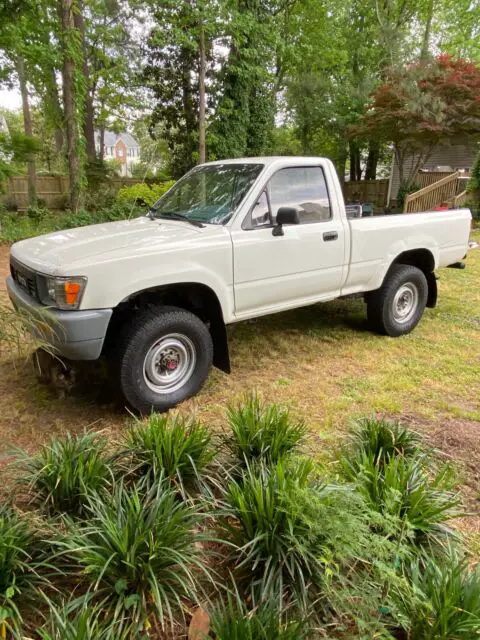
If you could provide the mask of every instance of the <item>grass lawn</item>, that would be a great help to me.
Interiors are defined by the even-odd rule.
[[[461,463],[461,474],[469,509],[478,514],[460,522],[480,551],[479,483],[480,475],[480,249],[470,251],[466,271],[444,269],[440,271],[438,308],[427,310],[421,324],[411,335],[395,339],[375,335],[367,329],[364,303],[360,300],[343,300],[288,312],[230,326],[229,333],[233,373],[229,376],[214,370],[202,394],[182,405],[181,410],[194,410],[202,421],[213,428],[219,425],[226,405],[247,390],[257,389],[267,400],[288,403],[309,424],[314,448],[321,453],[323,440],[330,446],[339,441],[352,418],[375,412],[397,417],[419,430],[448,456]],[[31,450],[51,434],[93,428],[115,435],[124,428],[128,417],[126,413],[87,393],[59,399],[53,391],[37,384],[31,366],[0,348],[0,456],[7,459],[12,446],[21,446]],[[0,247],[0,304],[7,301],[2,277],[8,272],[8,246]],[[480,240],[478,231],[473,237]]]

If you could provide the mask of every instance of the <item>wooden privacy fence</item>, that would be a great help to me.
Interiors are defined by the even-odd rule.
[[[343,191],[346,202],[353,201],[358,201],[362,203],[370,203],[379,208],[385,208],[387,204],[389,179],[381,179],[379,180],[348,181],[344,183]]]
[[[56,210],[64,209],[68,206],[69,182],[68,177],[64,176],[36,176],[36,187],[37,197],[41,204],[49,209]],[[9,178],[4,195],[2,198],[4,204],[11,209],[26,210],[28,207],[28,188],[26,176],[14,176]],[[140,179],[130,178],[110,178],[106,184],[111,187],[115,193],[122,187],[144,182]]]

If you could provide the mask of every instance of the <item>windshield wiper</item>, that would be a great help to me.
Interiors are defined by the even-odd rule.
[[[191,219],[187,216],[183,214],[175,212],[166,212],[156,215],[154,210],[152,210],[152,217],[185,221],[196,227],[203,228],[206,226],[199,221],[194,219]]]

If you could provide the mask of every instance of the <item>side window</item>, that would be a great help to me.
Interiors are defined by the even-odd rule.
[[[270,217],[269,207],[267,195],[265,191],[263,191],[257,200],[252,210],[251,215],[251,224],[252,228],[256,228],[264,226],[270,226],[271,222]]]
[[[324,173],[322,167],[290,167],[278,171],[271,179],[269,183],[270,200],[272,208],[272,215],[275,220],[279,207],[295,207],[299,212],[301,224],[319,222],[331,219],[331,207]]]

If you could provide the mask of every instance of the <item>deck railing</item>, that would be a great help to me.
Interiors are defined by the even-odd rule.
[[[451,202],[457,195],[457,181],[459,176],[459,172],[454,172],[419,190],[406,196],[404,203],[403,213],[411,213],[423,211],[428,211],[433,209],[441,204]]]
[[[453,209],[461,208],[465,206],[468,199],[468,192],[469,191],[465,190],[464,191],[456,195],[453,199],[451,203]]]

